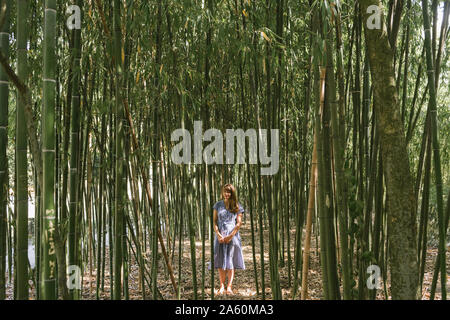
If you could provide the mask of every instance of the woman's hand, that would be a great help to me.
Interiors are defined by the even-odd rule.
[[[220,244],[224,243],[224,237],[220,234],[217,235],[219,243],[222,243]]]
[[[233,238],[237,233],[240,228],[242,221],[242,215],[241,213],[237,215],[237,223],[235,227],[231,233],[228,236],[224,237],[224,242],[227,244],[232,241]]]
[[[234,235],[232,234],[229,235],[224,238],[224,243],[228,244],[232,239]]]

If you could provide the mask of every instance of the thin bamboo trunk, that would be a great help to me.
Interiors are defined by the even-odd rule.
[[[430,23],[428,13],[428,6],[427,1],[422,0],[422,8],[424,23],[426,56],[428,81],[430,98],[429,103],[429,108],[431,119],[431,128],[433,152],[433,164],[435,176],[436,190],[436,197],[438,218],[439,236],[439,253],[441,277],[442,295],[442,300],[446,300],[446,284],[447,280],[446,267],[446,228],[446,222],[444,218],[443,197],[442,178],[440,152],[440,146],[438,138],[438,127],[437,116],[435,72],[432,49]],[[433,27],[437,27],[435,23]]]
[[[310,185],[308,202],[308,206],[306,220],[306,224],[305,245],[303,255],[302,283],[301,288],[301,300],[308,300],[308,284],[309,262],[311,239],[312,223],[312,219],[314,212],[315,195],[316,191],[317,169],[317,132],[314,135],[314,141],[312,157],[311,164],[310,181]]]
[[[76,232],[78,228],[77,223],[79,212],[79,192],[80,170],[79,161],[80,157],[79,153],[80,143],[80,98],[81,60],[81,30],[73,29],[73,48],[72,55],[73,61],[71,86],[72,90],[71,103],[71,136],[70,177],[69,214],[68,233],[67,237],[68,241],[68,262],[69,266],[80,266],[79,262],[77,259],[78,238]],[[76,289],[69,289],[70,298],[76,300],[80,299],[80,290]],[[79,6],[80,1],[76,2]]]
[[[3,67],[0,70],[0,300],[6,299],[6,281],[5,277],[6,261],[6,239],[8,196],[8,160],[7,156],[8,134],[8,118],[9,96],[9,85],[8,76]],[[2,12],[3,24],[0,31],[0,50],[3,56],[9,59],[9,43],[10,21],[10,9],[11,5],[10,0],[2,1]],[[27,221],[25,221],[25,227],[22,222],[28,218],[21,201],[20,206],[21,210],[16,220],[18,224],[19,243],[17,244],[16,249],[23,249],[23,239],[27,240]],[[19,270],[16,270],[16,275],[20,277],[20,295],[19,299],[26,299],[24,281],[24,251],[20,250],[20,256],[18,259],[20,263]],[[23,147],[23,134],[18,136],[22,149]],[[23,184],[20,184],[20,195],[23,199]],[[16,170],[20,170],[21,178],[23,177],[23,165]],[[23,161],[23,151],[18,155]],[[21,127],[19,132],[23,133],[23,127]],[[11,253],[7,256],[11,259]],[[27,173],[25,167],[25,177]],[[20,199],[17,195],[15,199]],[[16,205],[19,206],[19,200]],[[26,139],[25,141],[25,149],[26,147]],[[27,242],[25,245],[27,249]]]
[[[122,276],[123,256],[122,243],[125,209],[125,197],[123,181],[124,173],[124,121],[122,103],[122,90],[123,56],[121,24],[121,1],[114,0],[114,57],[116,81],[115,82],[115,114],[116,118],[115,151],[116,156],[115,171],[115,179],[116,183],[115,188],[114,223],[114,295],[113,293],[114,300],[121,300],[122,292]]]
[[[338,105],[339,101],[336,96],[336,88],[334,71],[333,52],[333,46],[328,33],[326,40],[327,64],[327,94],[326,98],[329,102],[331,107],[331,118],[332,136],[334,163],[334,169],[336,176],[336,200],[339,223],[339,235],[341,254],[340,256],[341,260],[344,300],[351,300],[350,263],[348,252],[348,247],[347,194],[347,188],[344,175],[345,148],[342,144],[341,130],[341,126],[345,127],[345,123],[344,119],[338,119]]]

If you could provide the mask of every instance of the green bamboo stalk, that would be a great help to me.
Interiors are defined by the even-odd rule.
[[[435,264],[434,272],[431,286],[430,295],[430,300],[433,300],[435,294],[438,276],[439,274],[440,257],[438,254]],[[445,227],[447,230],[450,219],[450,191],[449,191],[446,210],[444,219],[445,221]]]
[[[432,156],[430,127],[428,126],[428,130],[426,130],[426,149],[425,160],[424,177],[422,197],[422,202],[420,218],[419,226],[418,249],[418,255],[420,271],[420,293],[422,293],[423,280],[424,276],[426,256],[427,254],[427,249],[426,245],[427,241],[427,233],[429,210],[430,187],[431,173],[431,160]]]
[[[179,284],[177,292],[177,299],[181,299],[181,293],[182,269],[182,262],[183,248],[182,244],[184,241],[183,223],[184,219],[183,214],[184,205],[181,200],[180,202],[179,200],[179,211],[179,217],[178,222],[179,220],[179,232],[178,255],[178,282]],[[184,194],[183,189],[184,191],[183,186],[182,186],[178,188],[178,195],[180,195]],[[179,181],[179,184],[182,183],[183,174],[181,171],[181,181]],[[211,270],[213,270],[214,266],[213,261],[212,259],[211,266]],[[212,284],[211,289],[212,293],[211,294],[213,297],[213,290],[214,286]],[[215,255],[211,254],[213,260],[214,256]],[[213,252],[213,249],[211,249],[211,252]],[[212,274],[215,272],[211,272]],[[183,197],[180,198],[183,199]]]
[[[257,210],[258,214],[258,226],[259,238],[261,274],[261,286],[262,300],[265,300],[265,271],[264,250],[263,227],[262,195],[262,187],[260,169],[261,171],[261,165],[259,161],[258,162],[255,174],[255,185],[257,185],[258,192],[257,193],[257,201],[255,206]],[[259,88],[258,83],[259,75],[257,51],[256,43],[257,39],[254,33],[252,41],[253,65],[254,72],[250,74],[250,81],[251,91],[252,97],[256,111],[256,118],[257,128],[260,129],[261,128],[260,119],[260,112],[259,97],[258,92]],[[259,142],[256,147],[257,150],[257,154],[259,154]],[[254,1],[251,5],[255,6]]]
[[[41,258],[42,254],[41,237],[42,232],[41,231],[42,222],[41,215],[42,210],[41,209],[41,193],[42,195],[40,184],[38,181],[38,174],[35,169],[34,175],[34,179],[35,183],[34,186],[36,191],[35,198],[35,228],[34,232],[35,236],[35,272],[36,294],[36,299],[40,301],[41,293]]]
[[[133,202],[133,208],[134,218],[136,226],[136,239],[137,237],[136,246],[136,253],[138,257],[139,271],[139,284],[142,291],[142,299],[144,300],[146,299],[145,286],[145,271],[144,258],[142,252],[142,244],[143,242],[142,235],[140,218],[142,215],[139,208],[138,202],[139,198],[137,176],[135,172],[135,167],[130,165],[131,169],[127,171],[132,181],[131,188],[132,186]],[[133,228],[129,228],[130,232],[133,237]]]
[[[109,194],[108,219],[109,261],[110,290],[110,299],[113,300],[114,296],[114,284],[115,280],[114,273],[114,265],[113,254],[115,246],[114,243],[113,233],[114,223],[115,201],[115,194],[114,192],[116,183],[114,182],[115,160],[113,156],[115,148],[114,129],[116,128],[114,119],[113,108],[111,110],[109,117],[109,126],[110,130],[109,134],[110,138],[109,145],[110,154],[109,152],[110,175],[109,180],[113,183],[110,183],[108,188]],[[111,83],[111,92],[113,87]]]
[[[251,188],[252,179],[252,175],[249,162],[247,162],[246,169],[247,187],[249,192],[247,192],[249,199],[249,212],[251,228],[251,240],[254,276],[257,295],[259,295],[260,291],[259,287],[257,265],[256,259],[256,255],[255,230],[254,219],[253,217],[254,213],[253,209],[254,204],[253,193],[249,191]],[[243,112],[248,110],[247,102],[245,98],[244,85],[244,71],[243,60],[245,64],[245,58],[242,51],[240,52],[239,67],[239,78],[241,98],[240,98],[242,106]],[[238,40],[242,41],[242,36],[240,32],[239,22],[236,19],[237,39]],[[242,21],[242,28],[243,32],[246,32],[246,18],[244,14],[241,15]],[[243,0],[240,0],[240,5],[242,11],[245,6]],[[248,128],[248,117],[245,120],[245,127]],[[236,11],[238,5],[236,0],[235,5]],[[254,77],[251,73],[249,77]],[[252,78],[251,82],[254,80]]]
[[[446,235],[446,223],[444,219],[443,197],[440,153],[440,149],[438,137],[438,129],[436,101],[435,71],[432,52],[431,33],[430,21],[428,13],[428,4],[426,0],[422,0],[422,8],[424,23],[427,70],[429,90],[430,99],[429,100],[429,107],[431,119],[431,127],[433,151],[433,159],[436,187],[436,196],[439,231],[439,254],[441,275],[442,295],[442,300],[446,300],[446,284],[447,280],[446,267],[446,249],[445,245]]]
[[[121,24],[120,22],[121,8],[121,0],[114,0],[114,56],[116,79],[115,105],[116,127],[115,135],[116,145],[115,151],[116,155],[116,166],[115,179],[116,183],[115,190],[114,232],[114,292],[113,294],[114,300],[120,300],[122,289],[122,269],[123,257],[122,246],[124,207],[124,199],[125,197],[122,179],[124,175],[124,132],[123,109],[122,104],[121,85],[123,68]]]
[[[72,62],[72,75],[71,84],[72,88],[71,105],[71,132],[70,181],[69,212],[68,235],[68,266],[81,266],[77,256],[78,240],[76,232],[78,228],[77,221],[79,214],[79,198],[80,160],[80,156],[79,152],[80,146],[80,90],[81,68],[81,30],[75,29],[72,32],[73,41]],[[69,289],[70,298],[77,300],[80,298],[80,291],[77,289]],[[81,6],[81,1],[77,0],[77,5]]]
[[[323,133],[320,124],[321,120],[320,115],[320,111],[323,107],[325,96],[325,85],[326,69],[322,67],[319,71],[319,66],[315,64],[314,69],[316,102],[315,111],[315,129],[317,133],[317,160],[318,176],[317,180],[318,202],[318,210],[320,237],[320,263],[322,274],[322,278],[323,298],[326,300],[332,299],[330,298],[327,256],[327,244],[329,240],[328,231],[326,227],[324,203],[325,205],[324,178],[323,151]]]
[[[0,300],[4,300],[6,294],[5,290],[6,246],[7,210],[8,198],[8,161],[6,151],[7,153],[8,135],[8,113],[9,91],[9,83],[8,76],[4,68],[0,66]],[[10,0],[1,1],[2,6],[1,10],[4,15],[4,20],[0,32],[0,50],[3,56],[9,59],[10,7]],[[9,258],[11,258],[11,254],[8,254]],[[22,232],[27,230],[20,229]],[[22,267],[20,271],[23,271]]]
[[[311,241],[312,219],[314,209],[315,205],[316,185],[317,175],[317,134],[315,131],[314,135],[313,150],[311,161],[310,186],[308,200],[306,223],[305,248],[303,254],[302,284],[301,297],[302,300],[306,300],[308,297],[308,279],[309,267],[310,247]],[[295,291],[294,293],[294,299],[295,297]]]
[[[191,261],[192,273],[193,295],[193,299],[196,300],[198,299],[197,280],[197,274],[196,251],[195,233],[194,229],[193,214],[192,209],[188,207],[187,210],[188,225],[189,233],[190,247]],[[188,183],[189,179],[186,176],[185,168],[183,165],[183,175],[184,179],[183,186],[183,190],[191,190],[192,186]],[[186,201],[190,201],[187,198]],[[215,270],[212,267],[211,270]],[[188,197],[190,196],[188,193]]]
[[[336,99],[332,99],[329,92],[335,90],[335,86],[331,79],[335,75],[330,72],[326,72],[325,102],[323,106],[322,115],[323,137],[322,152],[323,170],[322,172],[324,180],[323,179],[324,204],[323,211],[325,226],[327,234],[327,240],[326,244],[327,248],[327,275],[329,279],[329,287],[330,299],[340,299],[339,285],[337,271],[336,247],[335,234],[333,191],[331,171],[331,145],[327,142],[331,140],[331,132],[330,128],[331,122],[331,103],[336,103]],[[327,67],[330,62],[328,58],[327,60]]]
[[[127,224],[123,222],[123,232],[122,241],[121,246],[122,244],[123,260],[123,295],[125,300],[129,300],[129,267],[128,260],[129,255],[128,251],[129,249],[127,243]]]
[[[402,99],[402,105],[401,109],[402,115],[402,121],[404,122],[406,113],[406,109],[407,87],[408,77],[409,61],[410,43],[411,23],[409,19],[408,20],[407,24],[406,37],[406,50],[405,55],[404,70],[403,74]],[[408,0],[407,9],[410,16],[411,16],[411,0]]]
[[[152,286],[153,298],[157,300],[157,275],[159,257],[158,252],[159,248],[158,243],[158,237],[161,237],[161,246],[164,251],[164,247],[160,231],[160,208],[159,203],[160,185],[159,187],[161,174],[159,165],[160,157],[160,131],[159,114],[161,107],[161,91],[160,76],[159,78],[162,55],[162,37],[161,33],[162,15],[162,5],[161,0],[158,0],[157,5],[157,25],[155,35],[156,52],[154,85],[156,89],[155,102],[155,107],[153,111],[153,115],[154,139],[152,139],[153,151],[153,155],[152,160],[155,161],[151,164],[153,180],[152,185],[153,202],[152,207],[152,225],[153,229],[152,250]]]
[[[56,74],[55,70],[56,66],[56,57],[55,53],[56,41],[56,22],[57,12],[56,0],[45,0],[45,7],[44,30],[44,47],[43,98],[42,127],[42,149],[43,171],[43,186],[42,190],[43,202],[43,223],[42,246],[43,250],[42,263],[42,298],[45,300],[54,300],[57,298],[56,293],[56,260],[54,234],[56,226],[55,219],[55,203],[54,199],[55,189],[55,177],[54,173],[55,155],[55,116]]]
[[[102,268],[102,261],[106,260],[102,257],[102,252],[104,235],[103,231],[104,219],[103,188],[104,190],[104,156],[105,154],[101,149],[100,154],[100,164],[98,190],[98,202],[96,211],[97,213],[97,268],[96,291],[96,297],[98,301],[100,296],[101,282],[103,285]],[[102,149],[104,147],[105,133],[106,117],[103,113],[101,123],[101,139],[100,144]],[[106,78],[104,82],[104,87],[103,96],[105,99],[106,93]]]
[[[197,200],[199,201],[197,207],[199,211],[197,212],[201,217],[201,230],[202,252],[202,277],[201,290],[202,294],[201,299],[204,300],[205,298],[205,287],[206,279],[205,281],[206,265],[206,247],[205,249],[206,241],[206,221],[207,213],[205,204],[206,192],[206,187],[204,181],[204,170],[196,170],[197,176],[196,181],[197,179],[197,193],[198,191]],[[210,270],[214,270],[213,268]]]
[[[16,241],[16,234],[14,231],[13,227],[15,223],[14,215],[12,213],[10,208],[8,208],[8,221],[7,232],[8,244],[7,242],[8,250],[7,252],[8,256],[8,274],[9,282],[10,286],[13,285],[13,297],[15,298],[17,295],[17,288],[15,279],[15,275],[13,269],[16,264],[16,256],[13,250],[14,244]]]
[[[336,89],[333,58],[333,46],[330,40],[330,34],[326,34],[327,74],[327,100],[331,105],[331,115],[332,139],[334,155],[334,169],[336,173],[336,192],[340,239],[342,274],[344,298],[346,300],[351,299],[350,269],[349,267],[350,263],[348,252],[347,203],[347,197],[344,173],[344,149],[340,135],[340,130],[338,116],[338,102],[336,95]],[[340,126],[344,126],[344,122],[342,118]]]
[[[256,246],[255,237],[255,230],[254,221],[253,214],[254,216],[253,207],[253,196],[251,192],[249,192],[249,209],[251,228],[251,239],[252,251],[253,265],[255,281],[256,289],[257,294],[259,295],[259,290],[258,275],[256,258],[256,254],[255,250]],[[250,188],[251,184],[251,172],[249,163],[247,161],[247,178],[248,188]]]
[[[22,300],[28,300],[28,204],[28,183],[27,160],[27,132],[25,118],[22,116],[25,112],[25,102],[18,91],[16,118],[16,153],[17,209],[17,244],[16,248],[17,252],[17,299]],[[28,0],[17,0],[17,73],[22,82],[26,83],[28,71],[27,60],[27,44],[28,34],[27,30],[28,10]]]

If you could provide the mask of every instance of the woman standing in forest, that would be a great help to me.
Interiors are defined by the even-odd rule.
[[[242,215],[244,211],[243,207],[238,203],[236,190],[232,184],[226,184],[222,189],[222,194],[223,200],[216,202],[213,208],[213,212],[214,230],[216,234],[214,245],[214,268],[219,269],[220,289],[218,294],[223,295],[225,291],[225,279],[228,274],[228,281],[226,295],[233,295],[232,286],[235,269],[245,269],[245,266],[242,252],[241,241],[239,231],[242,221]]]

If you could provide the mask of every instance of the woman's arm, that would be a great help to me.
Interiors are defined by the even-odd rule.
[[[224,238],[223,237],[220,232],[217,223],[218,217],[218,213],[216,209],[214,209],[213,214],[213,224],[214,230],[217,235],[219,243],[223,243]]]
[[[242,213],[239,213],[237,216],[236,221],[236,225],[230,234],[224,238],[225,243],[229,243],[231,240],[236,234],[239,230],[242,224]]]

